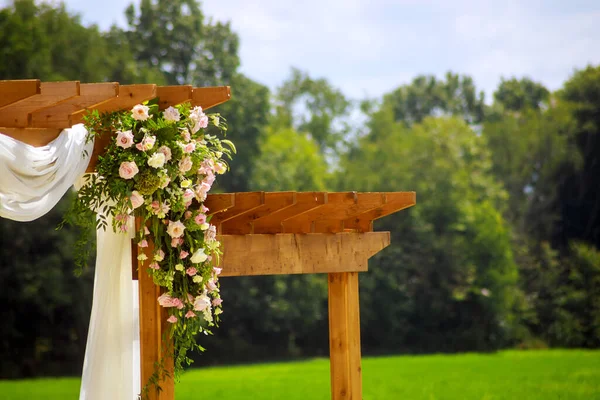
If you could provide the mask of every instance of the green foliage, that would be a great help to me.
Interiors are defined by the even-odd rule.
[[[402,121],[408,125],[421,122],[426,116],[452,115],[463,118],[467,123],[478,123],[483,120],[485,108],[483,92],[477,92],[472,78],[468,76],[462,76],[448,72],[444,80],[440,80],[433,76],[420,75],[412,80],[411,84],[402,86],[392,92],[385,95],[383,99],[384,107],[391,106],[393,111],[394,120]]]
[[[325,182],[327,171],[327,166],[314,140],[309,136],[295,131],[289,128],[276,131],[270,128],[265,131],[263,140],[260,147],[261,153],[255,160],[255,165],[251,180],[253,189],[269,191],[283,190],[310,191],[321,191],[325,189]]]
[[[484,140],[458,118],[428,118],[410,128],[401,122],[396,122],[392,105],[384,103],[369,122],[371,130],[343,160],[338,188],[375,191],[415,190],[418,194],[418,207],[385,219],[377,228],[392,231],[394,246],[375,257],[368,273],[362,279],[361,307],[371,312],[361,312],[363,327],[378,326],[375,330],[368,329],[363,337],[366,348],[382,347],[390,350],[431,351],[467,349],[492,349],[506,344],[509,337],[512,305],[517,275],[510,242],[510,231],[501,215],[502,205],[507,195],[490,174],[491,160]]]

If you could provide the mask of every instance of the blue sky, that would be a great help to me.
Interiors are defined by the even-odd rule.
[[[353,98],[379,96],[423,73],[441,76],[448,70],[472,75],[477,86],[490,96],[502,76],[529,76],[555,90],[577,68],[600,63],[600,0],[513,1],[421,0],[207,0],[201,3],[205,16],[224,21],[229,20],[241,39],[242,72],[273,89],[288,77],[291,65],[307,71],[314,77],[324,77]],[[113,23],[125,26],[123,11],[130,1],[114,0],[65,0],[70,11],[81,13],[84,23],[95,23],[106,29]]]

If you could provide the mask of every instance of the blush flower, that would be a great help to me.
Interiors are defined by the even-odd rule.
[[[195,317],[196,315],[193,311],[189,310],[185,315],[185,318],[189,319],[190,318]]]
[[[119,132],[117,134],[116,140],[117,146],[127,149],[133,145],[133,135],[131,130],[127,130],[129,131]]]
[[[172,315],[167,319],[167,323],[168,322],[172,324],[176,323],[178,320],[176,316]]]
[[[141,144],[144,151],[145,150],[149,150],[153,148],[156,141],[156,137],[151,135],[146,135],[142,140]]]
[[[180,172],[184,173],[189,171],[192,167],[193,163],[190,157],[189,156],[185,156],[187,157],[182,158],[179,163],[179,168]]]
[[[205,253],[203,248],[199,248],[201,249],[196,250],[190,259],[191,262],[194,263],[201,263],[207,260],[208,256]]]
[[[124,179],[132,179],[139,171],[138,167],[134,161],[130,161],[132,162],[122,162],[119,169],[119,176]]]
[[[199,214],[194,218],[194,222],[199,225],[201,225],[205,223],[206,221],[206,215],[204,214]]]
[[[197,273],[197,269],[193,267],[189,267],[186,271],[186,274],[190,276],[195,276]]]
[[[205,295],[203,295],[195,298],[194,305],[194,310],[198,311],[202,311],[206,310],[210,308],[211,302],[209,297]]]
[[[171,149],[167,146],[161,146],[157,151],[165,155],[165,161],[168,162],[172,157],[172,153]]]
[[[144,199],[143,197],[138,191],[134,190],[131,195],[130,198],[130,200],[132,204],[133,209],[137,209],[139,207],[144,203]]]

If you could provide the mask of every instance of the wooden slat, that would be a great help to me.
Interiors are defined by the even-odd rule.
[[[294,204],[257,219],[253,221],[253,232],[263,234],[281,233],[283,230],[282,221],[293,216],[300,214],[325,204],[326,198],[326,193],[322,192],[301,192],[296,194]]]
[[[191,85],[181,85],[179,86],[158,86],[156,90],[156,94],[159,99],[159,109],[164,110],[170,106],[174,106],[192,100],[192,89],[193,89]]]
[[[67,100],[61,104],[36,111],[31,114],[31,126],[39,128],[66,128],[71,126],[71,114],[96,108],[103,103],[114,99],[118,96],[119,90],[119,84],[115,82],[103,83],[81,84],[80,89],[80,96]]]
[[[137,84],[135,85],[123,85],[119,87],[119,93],[118,97],[103,103],[94,108],[100,113],[131,109],[136,105],[156,97],[156,85],[152,84]],[[70,124],[72,125],[83,122],[83,116],[86,114],[87,110],[83,110],[72,114],[70,118]]]
[[[160,295],[160,287],[156,286],[147,271],[149,264],[153,257],[154,248],[153,243],[149,243],[149,247],[142,249],[149,259],[138,262],[138,270],[140,330],[140,376],[142,389],[147,384],[148,380],[154,372],[154,364],[159,361],[166,352],[162,338],[164,332],[168,329],[166,320],[167,316],[166,311],[159,304],[157,299]],[[159,393],[153,385],[149,393],[148,400],[174,400],[174,379],[161,377],[160,386],[162,390]],[[174,369],[173,358],[166,358],[165,366],[172,378]]]
[[[222,276],[244,276],[286,274],[323,273],[357,271],[366,271],[368,267],[368,259],[390,244],[390,232],[370,232],[368,233],[308,234],[287,234],[219,235],[218,238],[222,244],[224,253],[220,265],[223,269]]]
[[[386,204],[373,210],[371,210],[357,216],[348,219],[344,221],[344,225],[345,229],[350,229],[359,232],[365,232],[372,231],[372,221],[413,206],[416,204],[416,192],[385,192],[386,200]]]
[[[220,232],[222,222],[257,208],[264,204],[264,192],[249,192],[245,193],[235,193],[235,198],[233,207],[231,207],[222,212],[214,214],[210,222],[217,227],[217,231]]]
[[[230,86],[223,86],[219,87],[210,87],[194,88],[192,92],[192,106],[200,106],[204,109],[208,109],[210,108],[226,102],[231,98]]]
[[[329,340],[330,344],[331,400],[362,400],[362,381],[360,335],[358,272],[345,272],[343,273],[330,273],[328,277]]]
[[[41,81],[36,79],[37,80],[16,80],[0,81],[0,108],[21,100],[41,93]]]
[[[80,83],[76,81],[68,82],[41,82],[41,93],[24,99],[6,106],[0,109],[0,126],[22,128],[29,126],[30,122],[30,114],[35,111],[44,108],[52,106],[79,95],[80,91]]]
[[[337,207],[326,214],[316,215],[313,227],[315,232],[328,233],[342,232],[344,229],[343,220],[360,215],[364,213],[382,207],[386,202],[386,197],[384,193],[356,193],[357,200],[356,203],[346,207]]]
[[[41,147],[46,145],[57,137],[62,130],[58,129],[42,129],[20,128],[0,128],[0,133],[4,134],[29,145],[36,147]]]
[[[235,202],[235,193],[224,193],[222,194],[209,194],[206,199],[204,203],[205,207],[209,208],[208,214],[211,215],[228,209],[234,206]]]
[[[230,235],[235,234],[249,234],[254,233],[252,222],[261,217],[266,216],[274,212],[291,205],[295,203],[295,192],[273,192],[264,194],[264,204],[229,219],[221,224],[221,233]]]
[[[315,232],[313,221],[320,219],[324,219],[329,215],[337,210],[344,209],[357,204],[358,198],[356,192],[338,192],[334,193],[327,193],[326,198],[326,203],[321,206],[290,217],[282,221],[283,232],[288,233],[304,233]]]

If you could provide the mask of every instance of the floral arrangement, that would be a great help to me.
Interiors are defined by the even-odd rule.
[[[204,202],[218,174],[224,173],[229,169],[224,157],[236,152],[231,141],[217,138],[216,133],[226,133],[226,124],[218,114],[205,114],[201,108],[186,104],[160,111],[156,102],[136,105],[132,110],[100,115],[96,111],[86,116],[86,124],[90,137],[111,133],[114,137],[97,163],[97,174],[88,175],[69,213],[81,225],[89,224],[92,213],[96,221],[92,228],[106,228],[110,224],[115,231],[126,232],[135,228],[135,240],[140,249],[138,260],[144,261],[155,284],[164,288],[163,293],[157,300],[161,306],[168,309],[172,347],[176,376],[191,360],[186,356],[189,350],[204,350],[195,340],[199,333],[210,334],[210,328],[216,325],[222,310],[218,279],[220,268],[213,267],[221,254],[220,245],[216,238],[216,229],[210,222]],[[149,384],[157,385],[167,372],[159,365]],[[153,243],[153,251],[149,253],[149,243]],[[140,222],[134,227],[134,218]]]

